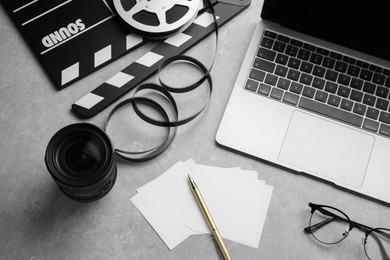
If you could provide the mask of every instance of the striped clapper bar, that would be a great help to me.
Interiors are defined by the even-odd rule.
[[[212,16],[208,11],[199,15],[195,20],[190,27],[180,34],[174,36],[165,40],[143,56],[112,77],[92,91],[81,98],[72,105],[72,111],[82,118],[90,118],[96,115],[151,76],[156,73],[161,63],[169,58],[184,52],[196,44],[209,35],[214,32],[213,20]],[[218,19],[218,23],[219,27],[225,24],[251,4],[249,0],[245,1],[239,0],[226,0],[224,1],[218,1],[214,6],[215,12]]]

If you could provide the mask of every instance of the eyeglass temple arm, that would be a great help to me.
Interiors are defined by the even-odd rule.
[[[335,219],[333,218],[329,218],[331,219],[327,219],[321,222],[314,225],[309,226],[305,228],[304,229],[305,232],[310,233],[312,230],[321,228],[322,227],[326,225]]]
[[[332,221],[336,219],[342,220],[346,222],[350,222],[349,220],[341,217],[326,210],[322,208],[318,208],[316,209],[325,215],[332,217],[332,218],[327,219],[314,225],[304,228],[304,231],[309,233],[314,229],[318,229],[324,226]],[[311,211],[314,212],[314,211],[315,210]]]
[[[374,232],[381,233],[379,234],[386,236],[384,237],[390,238],[390,235],[384,232],[379,231],[375,231],[371,233],[371,235],[376,241],[379,246],[381,254],[387,258],[385,259],[390,259],[389,255],[388,255],[386,250],[382,242],[376,234],[374,234]]]
[[[376,233],[380,234],[388,239],[390,239],[390,233],[384,232],[380,230],[375,230],[372,232],[376,232]]]

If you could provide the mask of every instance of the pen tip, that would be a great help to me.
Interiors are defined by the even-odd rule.
[[[191,174],[188,174],[188,178],[191,186],[194,190],[195,189],[195,185],[196,185],[191,176],[189,175]]]

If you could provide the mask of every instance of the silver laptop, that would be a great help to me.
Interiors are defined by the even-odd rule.
[[[390,114],[389,110],[390,70],[390,39],[387,34],[389,23],[388,15],[384,13],[387,9],[384,3],[367,4],[363,1],[338,1],[332,0],[314,4],[309,0],[265,0],[261,14],[261,18],[256,28],[215,139],[220,145],[278,164],[296,171],[316,176],[353,191],[390,203]]]

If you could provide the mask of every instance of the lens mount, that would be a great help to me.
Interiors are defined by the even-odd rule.
[[[108,193],[115,183],[117,174],[114,151],[109,137],[100,129],[94,125],[86,123],[77,123],[65,127],[58,131],[50,140],[46,150],[45,161],[48,170],[55,182],[64,194],[76,201],[91,201],[99,199]]]

